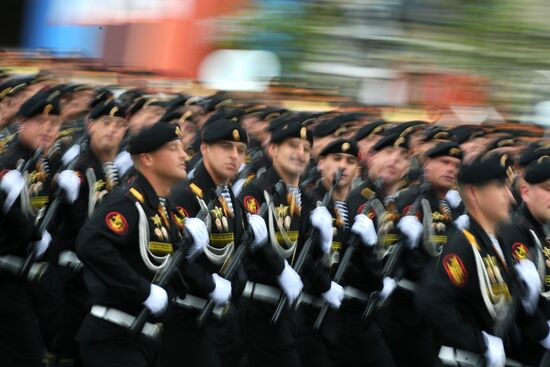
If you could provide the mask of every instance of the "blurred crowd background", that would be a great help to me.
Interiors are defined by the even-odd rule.
[[[29,74],[43,71],[67,81],[148,88],[156,93],[185,93],[193,95],[210,95],[216,90],[225,90],[278,101],[286,107],[300,110],[322,110],[352,108],[379,109],[387,120],[396,122],[417,119],[448,124],[496,122],[533,123],[550,127],[550,21],[550,8],[545,0],[69,0],[1,0],[0,5],[0,67],[11,73]]]

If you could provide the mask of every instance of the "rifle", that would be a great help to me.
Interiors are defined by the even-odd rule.
[[[301,273],[304,266],[307,258],[314,244],[315,239],[318,237],[315,228],[312,228],[302,249],[294,267],[294,270],[299,274]],[[342,170],[338,170],[336,173],[330,189],[325,195],[322,202],[318,203],[317,202],[318,206],[327,206],[331,199],[334,191],[342,176],[343,172]],[[274,325],[276,325],[281,317],[287,303],[287,298],[283,293],[280,298],[275,311],[270,322]]]
[[[54,199],[48,207],[44,216],[40,222],[37,229],[40,236],[49,226],[53,220],[62,201],[61,189],[58,187],[54,195]],[[79,154],[74,157],[65,168],[67,170],[73,170],[78,162],[79,158],[88,146],[86,136],[80,138],[78,143],[79,147]],[[33,246],[26,258],[20,271],[20,276],[24,278],[26,277],[36,256],[36,248]]]
[[[240,267],[250,247],[250,245],[254,239],[254,235],[250,227],[243,235],[241,239],[241,243],[237,248],[230,264],[220,272],[220,276],[228,280],[233,278]],[[200,328],[202,326],[214,309],[216,305],[214,299],[209,299],[197,317],[197,322]],[[264,202],[260,208],[259,212],[256,214],[262,217],[266,214],[269,204]],[[280,180],[275,186],[275,193],[279,195],[282,191],[284,185]]]
[[[350,264],[354,253],[360,244],[360,238],[356,233],[351,233],[348,246],[336,271],[333,281],[340,284],[340,283]],[[329,308],[329,304],[325,303],[322,308],[313,326],[314,330],[319,331],[325,318]],[[377,197],[372,197],[366,202],[361,211],[361,214],[367,214],[374,205],[373,205],[375,201],[379,201]],[[375,183],[375,187],[378,188],[382,186],[382,180],[378,178]],[[382,217],[377,213],[378,218]]]
[[[176,251],[171,256],[169,263],[155,274],[154,283],[162,288],[166,288],[178,270],[178,269],[185,260],[192,263],[198,255],[198,253],[186,254],[185,251],[189,242],[193,241],[192,237],[187,230],[184,230],[181,238],[174,247],[176,247]],[[144,307],[133,322],[129,329],[130,334],[134,336],[140,333],[144,326],[147,320],[152,314],[149,308]],[[221,194],[221,188],[218,188],[214,199],[207,206],[203,203],[196,217],[207,223],[210,211],[215,205],[216,201]]]
[[[401,238],[399,242],[396,244],[385,265],[382,272],[382,279],[391,275],[394,271],[401,256],[404,246],[403,242],[405,239]],[[423,199],[422,194],[426,193],[430,189],[431,185],[427,182],[424,182],[421,186],[419,195],[407,211],[406,215],[415,215],[421,205]],[[378,301],[379,291],[373,291],[370,296],[362,316],[362,320],[367,320],[375,310]]]

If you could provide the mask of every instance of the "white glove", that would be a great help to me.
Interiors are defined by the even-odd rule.
[[[25,185],[25,181],[20,171],[15,170],[11,170],[5,174],[2,178],[0,182],[0,189],[5,192],[7,196],[3,204],[2,212],[6,213],[10,210],[15,201],[19,196]]]
[[[59,175],[58,180],[58,184],[61,189],[65,192],[66,199],[69,204],[73,204],[78,196],[80,185],[80,179],[74,170],[63,170]]]
[[[537,269],[533,262],[529,260],[521,260],[515,264],[515,268],[519,276],[523,281],[525,285],[526,294],[522,295],[522,303],[525,309],[529,314],[533,314],[537,306],[539,298],[542,285]]]
[[[379,298],[382,302],[386,300],[391,294],[395,289],[397,285],[396,281],[393,278],[389,277],[384,277],[383,282],[383,287],[379,294]]]
[[[322,292],[322,296],[326,303],[328,303],[332,308],[336,309],[340,308],[342,301],[344,297],[344,290],[342,286],[335,282],[331,281],[330,289],[323,293]]]
[[[230,301],[232,287],[231,286],[231,282],[215,273],[211,275],[215,283],[215,287],[213,291],[209,293],[209,297],[217,304],[225,304]]]
[[[539,342],[545,349],[550,350],[550,331],[545,338]],[[550,327],[550,321],[547,321],[548,326]]]
[[[457,208],[460,204],[462,201],[462,200],[457,190],[449,190],[446,195],[445,198],[452,208]]]
[[[360,237],[363,245],[370,247],[376,244],[377,240],[377,234],[374,225],[373,221],[364,214],[360,214],[355,216],[355,220],[353,226],[352,224],[351,232],[354,233]]]
[[[461,231],[468,228],[470,224],[469,216],[466,214],[461,214],[454,222],[455,226]]]
[[[80,151],[80,146],[76,144],[72,146],[63,154],[62,159],[63,164],[66,166],[75,158],[79,155]]]
[[[143,303],[151,312],[154,315],[159,315],[164,311],[168,304],[168,296],[166,291],[161,287],[155,284],[151,284],[150,293],[147,299]]]
[[[193,244],[189,250],[188,257],[192,257],[202,252],[204,248],[208,243],[209,239],[209,234],[205,224],[203,221],[197,218],[185,218],[184,223],[184,227],[189,233],[193,239]]]
[[[423,232],[423,226],[420,222],[416,216],[406,215],[400,219],[397,225],[398,229],[407,237],[407,244],[410,249],[414,249],[418,246],[421,236]]]
[[[254,215],[248,214],[248,221],[249,225],[253,232],[254,236],[254,240],[251,245],[252,248],[257,248],[263,246],[267,241],[268,237],[267,232],[267,228],[264,219],[258,215],[252,214]]]
[[[489,334],[483,331],[482,333],[484,338],[487,349],[484,354],[487,363],[487,367],[505,367],[506,357],[502,339],[495,336]]]
[[[124,175],[133,165],[130,154],[126,151],[121,151],[115,158],[113,162],[117,168],[120,177],[124,176]]]
[[[312,211],[310,218],[312,224],[319,232],[321,250],[326,254],[330,249],[331,245],[333,236],[332,217],[327,208],[323,206],[319,206]]]
[[[289,303],[292,303],[300,294],[303,288],[303,284],[300,277],[293,268],[292,268],[285,259],[285,266],[282,272],[278,277],[278,282],[282,290],[285,294],[287,298]]]
[[[49,246],[51,242],[52,238],[50,234],[47,230],[44,230],[44,231],[40,240],[33,243],[34,249],[36,250],[36,254],[35,258],[37,259],[39,258],[45,253]]]

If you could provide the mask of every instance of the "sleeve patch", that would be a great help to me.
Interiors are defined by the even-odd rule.
[[[464,287],[468,279],[468,274],[464,266],[462,261],[458,255],[453,253],[450,253],[444,257],[443,262],[443,266],[450,280],[455,286],[460,287]]]
[[[529,250],[528,249],[523,243],[517,242],[512,245],[513,254],[517,261],[528,259],[529,254]]]
[[[119,235],[124,235],[128,230],[128,225],[126,220],[124,216],[118,212],[109,212],[105,218],[105,222],[109,229],[110,229],[115,233]]]
[[[245,196],[243,200],[244,204],[246,210],[252,214],[257,214],[259,210],[259,205],[258,201],[252,196],[248,195],[246,196]]]

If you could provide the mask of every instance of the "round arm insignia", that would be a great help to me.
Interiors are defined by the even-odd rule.
[[[126,233],[128,229],[128,225],[126,220],[124,216],[118,212],[111,212],[107,214],[105,218],[105,222],[109,229],[110,229],[115,233],[121,235],[125,234]]]

